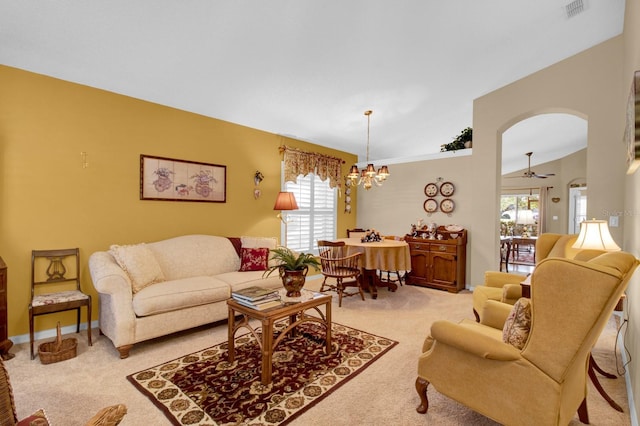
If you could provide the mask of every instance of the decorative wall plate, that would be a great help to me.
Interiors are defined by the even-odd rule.
[[[453,200],[446,198],[441,201],[440,206],[441,211],[445,213],[451,213],[455,208],[455,204]]]
[[[455,186],[450,182],[445,182],[441,185],[440,190],[440,192],[442,196],[449,197],[453,194],[455,190]]]
[[[424,191],[425,195],[428,197],[434,197],[438,192],[438,188],[436,184],[434,183],[429,183],[425,186]]]
[[[438,204],[436,200],[432,198],[428,198],[424,203],[423,208],[424,206],[424,210],[428,213],[432,213],[438,210]]]

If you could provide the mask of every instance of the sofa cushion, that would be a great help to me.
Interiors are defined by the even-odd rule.
[[[526,298],[520,298],[514,305],[510,313],[505,322],[503,329],[503,341],[510,344],[519,349],[523,348],[528,338],[531,325],[531,308],[530,299]]]
[[[140,317],[192,307],[227,300],[230,296],[230,288],[226,283],[213,277],[205,276],[199,276],[177,280],[167,281],[147,287],[133,296],[133,309],[137,317]]]
[[[269,277],[264,277],[264,271],[253,271],[241,272],[238,271],[217,275],[216,278],[228,285],[231,289],[232,292],[253,286],[258,286],[268,288],[282,288],[282,280],[279,276],[277,271],[273,272]]]
[[[131,280],[133,293],[136,293],[149,285],[161,282],[165,280],[163,272],[153,253],[149,249],[145,243],[133,245],[111,245],[110,252],[118,264],[127,274]]]
[[[243,247],[241,250],[241,264],[240,271],[263,271],[267,269],[268,262],[269,256],[269,248],[247,248]]]

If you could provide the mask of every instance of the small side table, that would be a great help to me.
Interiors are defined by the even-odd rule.
[[[326,327],[326,354],[331,353],[331,310],[332,296],[303,289],[303,294],[309,296],[308,301],[304,296],[301,302],[286,303],[282,306],[260,311],[243,305],[237,302],[232,298],[227,300],[228,310],[228,340],[229,362],[233,362],[235,358],[235,334],[242,326],[248,329],[258,341],[262,352],[261,367],[261,383],[265,385],[270,384],[272,377],[272,360],[275,347],[285,338],[288,333],[294,333],[297,326],[305,322],[316,322],[322,324]],[[289,317],[287,326],[274,341],[274,325],[276,321]],[[257,331],[250,323],[250,319],[259,320],[262,327],[261,337],[259,339]],[[318,316],[310,315],[305,311],[313,309],[317,312]],[[325,304],[325,313],[318,309]],[[241,316],[240,320],[236,321],[237,314]]]
[[[531,297],[531,278],[532,274],[529,274],[525,279],[525,280],[520,283],[522,291],[522,297],[529,298]]]

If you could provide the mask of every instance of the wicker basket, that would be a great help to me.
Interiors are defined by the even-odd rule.
[[[47,342],[40,344],[38,348],[39,356],[42,364],[48,364],[66,360],[73,358],[77,355],[77,338],[72,338],[62,339],[60,323],[58,321],[57,326],[57,337],[55,341],[51,342]]]

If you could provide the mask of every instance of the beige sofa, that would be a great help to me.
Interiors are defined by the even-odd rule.
[[[276,247],[277,240],[273,238],[245,237],[233,238],[205,235],[186,235],[156,242],[122,246],[111,246],[110,251],[97,251],[89,257],[89,266],[93,284],[100,296],[100,331],[111,340],[123,359],[128,357],[130,349],[136,343],[205,324],[226,319],[228,315],[226,301],[233,291],[255,285],[271,288],[282,287],[281,279],[275,273],[264,279],[264,270],[240,271],[252,264],[246,260],[257,252],[263,253]]]

